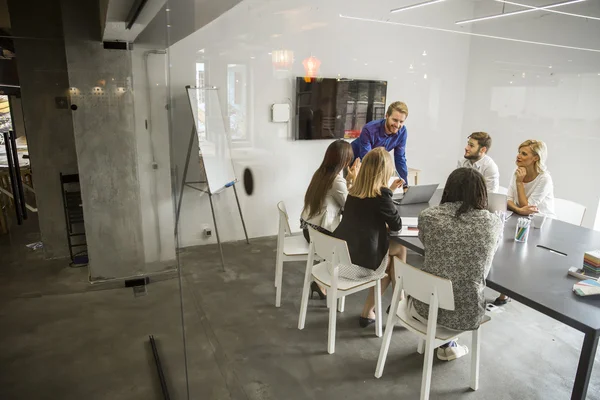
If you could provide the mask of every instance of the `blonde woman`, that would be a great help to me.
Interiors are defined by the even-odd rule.
[[[553,183],[551,176],[546,170],[547,148],[543,141],[527,140],[520,145],[516,160],[517,168],[510,183],[507,194],[507,204],[509,209],[521,215],[529,215],[538,212],[552,218],[555,218],[554,204]]]
[[[359,279],[371,276],[383,276],[389,269],[391,265],[391,256],[397,256],[406,262],[406,249],[402,246],[389,241],[388,229],[395,231],[401,230],[401,218],[392,200],[393,191],[405,184],[403,179],[395,179],[388,189],[387,185],[395,171],[394,164],[390,154],[382,146],[368,152],[364,158],[358,175],[347,197],[342,221],[332,235],[346,241],[353,265],[340,269],[340,277],[347,279]],[[359,321],[360,327],[365,327],[375,322],[374,308],[375,304],[373,287],[371,288]],[[392,270],[382,281],[382,293],[390,283],[390,276],[394,276]]]
[[[518,153],[516,159],[517,168],[510,182],[507,194],[507,207],[516,213],[522,215],[530,215],[536,213],[540,213],[551,218],[555,218],[554,204],[553,183],[552,179],[546,168],[547,152],[547,148],[544,142],[535,140],[527,140],[520,144]],[[502,294],[496,298],[493,304],[497,306],[502,306],[511,300],[508,296]]]

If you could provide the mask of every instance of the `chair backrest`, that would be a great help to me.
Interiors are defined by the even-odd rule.
[[[328,262],[329,273],[332,273],[333,268],[340,264],[348,265],[352,265],[348,249],[347,244],[344,240],[339,239],[329,236],[317,231],[310,227],[308,228],[311,241],[316,255]]]
[[[581,225],[586,211],[586,207],[580,204],[568,200],[556,198],[554,200],[555,209],[555,213],[558,220],[576,225]]]
[[[281,234],[283,229],[283,234],[286,235],[291,235],[291,229],[289,223],[289,219],[287,211],[285,205],[283,201],[280,201],[277,205],[279,212],[279,233]]]
[[[506,195],[508,191],[508,188],[500,186],[499,187],[496,193]]]
[[[433,293],[436,293],[438,298],[438,307],[448,310],[454,310],[455,308],[452,284],[450,280],[438,277],[407,264],[394,257],[394,266],[398,284],[399,282],[406,295],[410,296],[424,303],[429,304]]]

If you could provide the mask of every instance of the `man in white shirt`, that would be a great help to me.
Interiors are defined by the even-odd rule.
[[[457,168],[465,167],[474,168],[480,172],[484,176],[488,193],[493,193],[497,192],[499,188],[499,171],[497,165],[487,154],[491,146],[492,142],[491,136],[487,133],[483,132],[473,132],[468,138],[467,146],[465,148],[464,159],[459,160],[457,164]]]

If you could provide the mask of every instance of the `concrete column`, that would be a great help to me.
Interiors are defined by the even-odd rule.
[[[64,33],[70,86],[76,88],[76,92],[72,97],[72,103],[77,105],[77,110],[73,112],[73,121],[77,154],[78,158],[91,274],[91,279],[107,279],[127,277],[146,272],[145,268],[138,177],[134,115],[134,100],[131,86],[132,74],[131,52],[127,50],[104,50],[100,37],[101,33],[98,3],[75,0],[61,0]]]
[[[40,231],[46,258],[68,257],[67,236],[59,176],[60,172],[70,174],[78,172],[71,114],[71,110],[57,108],[56,97],[67,96],[69,86],[60,11],[58,0],[34,0],[28,1],[8,0],[13,35],[20,38],[14,39],[19,78],[21,83],[22,107],[37,200]]]

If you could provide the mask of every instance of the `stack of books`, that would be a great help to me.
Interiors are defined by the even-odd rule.
[[[585,280],[575,284],[573,287],[573,292],[578,295],[581,296],[597,295],[600,294],[600,283],[596,280]]]
[[[595,276],[600,276],[600,250],[596,250],[584,253],[583,269],[588,275]]]

